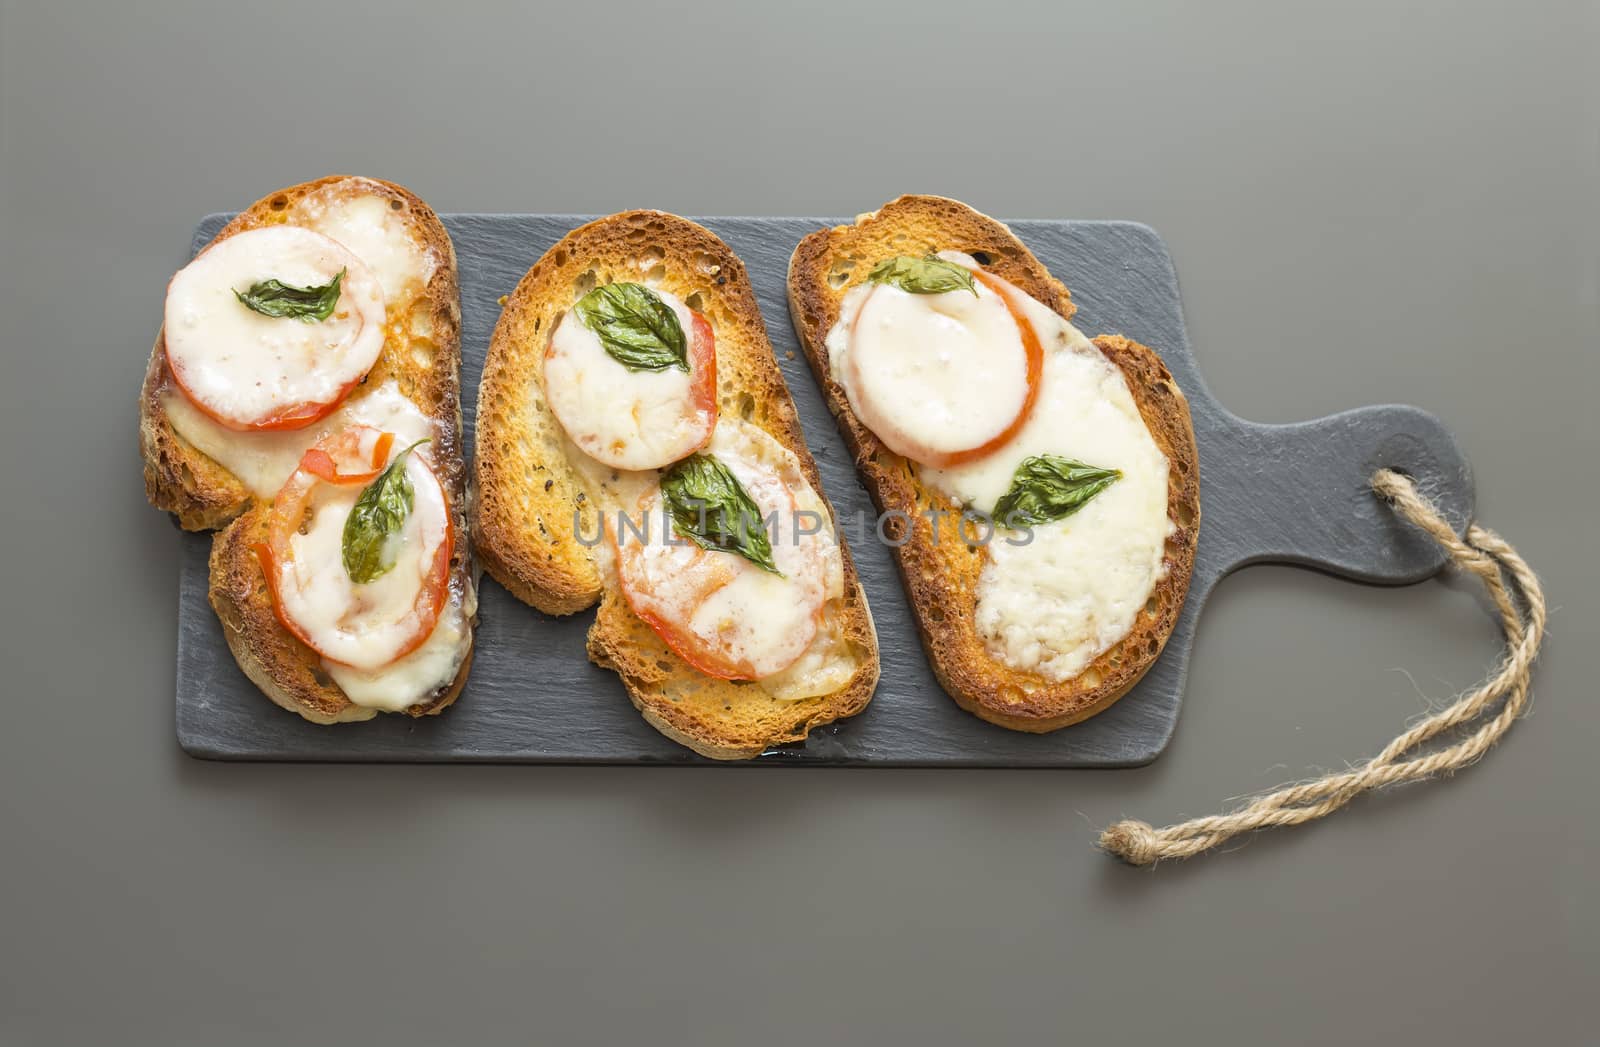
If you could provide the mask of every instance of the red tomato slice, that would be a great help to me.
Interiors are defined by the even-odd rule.
[[[307,467],[304,458],[301,467],[290,477],[276,497],[270,514],[268,541],[252,546],[262,566],[273,602],[275,614],[286,630],[325,658],[337,661],[287,610],[281,589],[286,584],[294,584],[286,569],[293,561],[292,538],[305,523],[317,485],[329,482]],[[425,571],[412,608],[412,628],[390,661],[395,661],[417,649],[432,632],[448,596],[449,574],[454,544],[454,526],[446,490],[427,458],[412,452],[436,487],[444,509],[445,533]],[[353,427],[329,437],[306,454],[318,470],[327,462],[348,461],[353,447],[358,449],[364,427]],[[381,459],[374,453],[370,460],[379,463],[379,468],[363,476],[376,477],[394,444],[393,433],[381,433],[377,440],[385,449]],[[363,481],[335,470],[334,486],[347,487]]]
[[[356,425],[345,429],[305,452],[299,467],[326,482],[337,484],[368,483],[377,477],[386,465],[395,437],[393,433],[379,431],[366,426]],[[370,453],[363,456],[360,445],[372,436]]]
[[[365,376],[359,377],[339,389],[333,399],[324,403],[301,403],[259,419],[243,422],[219,413],[194,396],[184,384],[180,368],[173,365],[169,356],[168,369],[174,385],[197,410],[222,426],[233,431],[282,431],[303,429],[325,418],[339,407]]]
[[[1043,351],[1036,332],[1013,295],[1019,293],[1004,281],[980,269],[972,269],[972,275],[1002,301],[1016,326],[1024,352],[1026,386],[1023,400],[1015,416],[1004,429],[980,445],[951,451],[932,448],[913,442],[904,434],[890,438],[900,445],[889,448],[919,463],[936,468],[947,468],[983,458],[1009,443],[1026,422],[1038,397],[1044,359]],[[849,337],[855,338],[857,326],[873,294],[878,293],[875,287],[862,301],[852,320]],[[856,377],[853,383],[859,395],[863,387],[855,356],[846,356],[846,365]],[[868,403],[857,404],[858,413],[870,413]],[[879,438],[884,440],[888,433],[879,433]]]
[[[637,606],[629,589],[624,587],[623,592],[635,614],[655,631],[671,650],[693,668],[702,673],[719,679],[736,680],[754,678],[747,666],[727,659],[697,643],[690,637],[676,629],[667,619]]]
[[[715,340],[712,328],[706,318],[699,311],[690,310],[693,320],[689,352],[691,359],[692,383],[689,392],[690,404],[705,418],[705,439],[695,450],[703,448],[710,440],[718,419],[718,405]]]
[[[826,601],[823,540],[814,536],[799,543],[784,543],[781,532],[773,552],[784,578],[777,579],[734,553],[700,548],[685,541],[668,544],[655,528],[672,526],[663,518],[659,491],[642,498],[638,512],[651,529],[648,543],[631,536],[621,541],[616,528],[605,528],[617,559],[620,588],[630,608],[684,661],[703,674],[722,679],[757,680],[781,671],[799,658],[814,637]],[[695,630],[690,624],[697,611],[728,587],[781,585],[780,591],[744,592],[743,600],[760,599],[764,606],[783,607],[774,616],[761,615],[767,632],[741,632],[744,621],[736,617],[709,633]],[[744,482],[765,517],[777,512],[780,532],[793,518],[797,503],[792,493],[775,474],[760,483]]]
[[[595,460],[614,468],[635,471],[663,468],[699,450],[709,442],[719,419],[715,337],[707,318],[663,292],[686,330],[688,374],[671,368],[665,375],[618,376],[610,371],[615,367],[597,337],[584,329],[581,321],[570,312],[552,331],[542,359],[547,404],[561,426],[577,447]]]
[[[224,427],[237,431],[295,430],[309,426],[331,413],[379,360],[385,340],[387,313],[380,283],[361,259],[335,240],[307,228],[286,224],[248,230],[212,243],[170,280],[164,314],[164,357],[175,387],[201,411]],[[341,280],[333,310],[309,324],[293,318],[256,316],[240,301],[240,289],[276,273],[302,274],[289,282],[320,284],[326,279]]]
[[[1004,281],[980,269],[974,269],[973,276],[1003,299],[1018,329],[1025,352],[1027,389],[1023,405],[1010,425],[993,439],[978,447],[949,455],[944,463],[928,463],[939,467],[961,464],[979,459],[1002,447],[1012,439],[1027,421],[1039,394],[1044,357],[1043,350],[1033,326],[1013,297],[1014,289]]]

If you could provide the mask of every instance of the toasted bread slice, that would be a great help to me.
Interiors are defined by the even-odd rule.
[[[895,551],[929,659],[941,683],[959,705],[989,722],[1020,731],[1046,732],[1086,719],[1110,706],[1136,683],[1155,661],[1177,621],[1192,570],[1200,520],[1198,461],[1187,401],[1154,351],[1120,336],[1097,337],[1094,344],[1121,369],[1148,429],[1169,463],[1168,516],[1173,528],[1164,550],[1164,573],[1128,635],[1071,678],[1059,681],[1008,666],[988,652],[974,622],[979,578],[985,561],[960,541],[937,542],[927,512],[960,510],[948,497],[919,481],[916,466],[883,445],[853,414],[843,389],[833,378],[824,337],[838,319],[845,292],[883,258],[955,249],[973,257],[986,269],[1016,286],[1067,320],[1075,311],[1068,291],[1006,226],[952,199],[907,195],[848,225],[818,231],[803,239],[791,258],[788,286],[791,318],[815,375],[880,513],[898,509],[913,521],[909,539]]]
[[[856,714],[869,702],[879,672],[876,638],[864,593],[841,537],[846,587],[836,621],[856,666],[845,684],[831,693],[797,700],[774,699],[755,684],[713,679],[687,664],[631,610],[620,592],[605,544],[585,546],[574,533],[575,511],[602,505],[604,495],[577,464],[584,455],[567,438],[545,401],[542,358],[551,333],[573,301],[596,285],[623,280],[656,284],[708,318],[716,339],[719,412],[757,425],[791,452],[820,498],[823,489],[770,345],[743,263],[719,238],[699,225],[672,215],[642,209],[600,219],[572,231],[535,263],[509,297],[491,340],[478,399],[474,544],[487,571],[518,598],[550,614],[568,614],[601,603],[587,643],[591,660],[620,674],[631,701],[653,727],[704,756],[720,759],[752,758],[771,747],[803,740],[813,727]]]
[[[259,561],[251,548],[264,537],[271,499],[194,446],[177,431],[167,406],[174,389],[162,333],[156,338],[141,396],[140,436],[147,493],[153,506],[173,513],[186,530],[224,529],[214,539],[210,563],[210,600],[224,626],[224,635],[240,667],[275,703],[319,723],[370,719],[376,710],[352,703],[324,669],[319,656],[280,625]],[[382,354],[361,387],[350,394],[351,404],[389,381],[431,421],[433,439],[428,455],[447,491],[457,539],[449,575],[452,589],[461,594],[470,629],[477,603],[466,528],[467,474],[462,443],[459,286],[454,248],[440,219],[421,199],[399,185],[361,177],[333,176],[270,193],[229,222],[211,243],[252,229],[281,224],[304,224],[310,208],[327,208],[369,196],[386,202],[417,251],[432,263],[427,281],[386,302],[387,326]],[[465,682],[472,661],[470,650],[453,680],[405,711],[414,716],[437,713],[455,700]]]

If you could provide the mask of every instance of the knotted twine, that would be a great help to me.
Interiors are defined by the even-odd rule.
[[[1546,619],[1545,597],[1535,575],[1514,548],[1492,531],[1473,523],[1460,539],[1435,505],[1422,497],[1408,477],[1384,468],[1373,475],[1370,485],[1406,519],[1425,532],[1446,551],[1454,567],[1482,580],[1500,618],[1509,650],[1498,668],[1481,686],[1458,697],[1450,706],[1414,724],[1363,766],[1283,788],[1252,800],[1230,813],[1198,818],[1158,829],[1140,820],[1126,820],[1111,825],[1100,834],[1099,847],[1133,865],[1148,865],[1163,859],[1189,858],[1252,830],[1308,823],[1334,812],[1365,791],[1451,773],[1480,759],[1507,731],[1527,706],[1532,666],[1542,640]],[[1474,726],[1469,734],[1447,746],[1419,756],[1418,748],[1448,730]]]

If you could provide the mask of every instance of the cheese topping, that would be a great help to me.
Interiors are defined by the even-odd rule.
[[[345,179],[320,188],[297,201],[294,221],[338,241],[361,259],[375,275],[386,298],[395,304],[422,291],[435,272],[439,261],[417,235],[403,208],[397,209],[394,200],[375,185],[372,192],[357,192],[365,179]]]
[[[449,512],[442,486],[419,451],[408,454],[403,466],[413,489],[413,506],[399,532],[389,538],[389,550],[394,556],[394,567],[371,581],[359,584],[351,580],[343,561],[343,535],[346,521],[365,485],[317,483],[312,490],[305,523],[289,539],[288,555],[275,565],[279,573],[277,592],[282,611],[306,634],[308,640],[327,660],[367,672],[380,669],[397,660],[417,633],[416,602],[441,546],[450,539]]]
[[[167,294],[164,327],[167,359],[176,381],[203,411],[232,428],[295,428],[337,402],[376,363],[384,341],[385,303],[379,283],[362,259],[332,239],[301,227],[279,226],[242,232],[214,244],[173,277]],[[264,315],[241,302],[239,294],[271,279],[299,289],[329,285],[343,271],[333,312],[323,320]]]
[[[834,371],[857,417],[894,452],[918,461],[937,461],[982,447],[1004,434],[1026,407],[1029,389],[1028,360],[1022,337],[1005,301],[986,285],[935,294],[913,294],[890,284],[867,282],[846,293],[852,324],[838,326],[829,349]]]
[[[476,595],[469,586],[452,577],[449,600],[427,640],[414,651],[377,670],[365,671],[323,659],[323,666],[353,704],[391,712],[402,711],[429,698],[456,678],[472,644],[471,618],[476,612]]]
[[[470,651],[477,595],[471,578],[451,570],[448,592],[433,629],[419,646],[396,660],[402,621],[413,610],[421,571],[438,549],[448,508],[439,479],[428,469],[419,478],[417,456],[428,454],[427,444],[414,450],[406,468],[413,487],[414,508],[396,542],[396,567],[366,586],[351,584],[342,562],[343,522],[363,486],[335,487],[320,483],[305,533],[294,538],[297,584],[280,586],[289,614],[345,660],[322,659],[323,667],[354,705],[395,712],[428,700],[455,679]],[[388,322],[405,316],[410,302],[424,291],[441,261],[422,239],[404,206],[397,208],[387,191],[365,179],[342,179],[297,200],[284,225],[235,235],[210,247],[191,266],[226,249],[223,258],[266,233],[286,244],[331,243],[334,252],[316,268],[285,267],[253,274],[234,285],[243,290],[255,281],[274,277],[295,287],[323,284],[343,266],[340,309],[357,289],[378,305],[375,316],[362,309],[362,338],[376,336],[374,359],[381,353]],[[236,431],[212,418],[171,385],[161,393],[162,408],[178,436],[234,474],[257,498],[272,499],[296,471],[306,450],[352,424],[395,434],[393,454],[423,439],[437,439],[437,426],[389,380],[375,387],[359,387],[330,414],[300,430]],[[317,323],[273,319],[293,330],[351,321],[336,316]],[[170,361],[175,326],[169,311],[166,336]],[[318,374],[328,377],[327,357],[317,356]],[[248,312],[229,291],[228,298],[238,310]]]
[[[614,468],[632,470],[662,468],[691,454],[706,444],[716,423],[714,349],[709,346],[710,330],[678,297],[658,289],[653,292],[673,310],[690,345],[688,372],[675,366],[656,371],[630,369],[609,354],[599,338],[571,308],[556,326],[544,358],[544,382],[549,406],[573,443],[589,456]]]
[[[396,566],[370,584],[351,583],[342,561],[342,531],[348,510],[366,484],[332,487],[320,483],[313,489],[326,499],[312,504],[310,520],[304,531],[289,540],[293,558],[300,569],[280,576],[276,591],[285,612],[323,655],[322,666],[353,704],[383,711],[400,711],[433,698],[456,678],[472,647],[471,621],[476,612],[476,591],[469,577],[451,569],[446,593],[430,632],[415,648],[395,658],[391,655],[416,642],[416,630],[420,627],[418,598],[423,584],[438,584],[438,577],[423,578],[440,567],[437,557],[454,555],[451,546],[440,547],[443,490],[436,478],[418,483],[425,448],[413,449],[405,467],[413,488],[413,510],[401,532],[390,539]],[[368,462],[380,432],[362,428],[356,462]],[[332,659],[329,653],[347,657],[352,650],[359,656],[355,665]],[[390,459],[407,445],[396,440]]]
[[[237,476],[254,495],[270,500],[295,471],[305,451],[331,434],[357,423],[396,434],[396,445],[403,447],[435,435],[434,423],[401,393],[396,382],[390,379],[369,392],[354,393],[333,414],[302,430],[265,432],[233,432],[202,413],[177,390],[164,391],[161,404],[178,436]]]
[[[764,679],[795,665],[812,645],[825,602],[843,595],[842,557],[820,499],[805,480],[791,454],[757,426],[725,419],[719,425],[707,450],[739,480],[765,519],[775,520],[770,532],[772,558],[780,574],[769,573],[737,553],[703,549],[674,534],[659,485],[651,485],[631,515],[635,523],[649,528],[644,536],[613,528],[622,590],[636,613],[652,624],[683,657],[704,671],[738,679]],[[815,662],[775,688],[785,697],[803,697],[833,677],[822,663],[832,658],[820,654]]]
[[[848,683],[857,670],[857,662],[843,633],[842,613],[837,599],[830,599],[821,612],[815,637],[799,658],[786,669],[760,680],[758,686],[771,697],[783,701],[791,701],[836,693]]]
[[[835,693],[848,683],[858,668],[857,658],[844,634],[843,609],[844,583],[843,558],[828,505],[807,480],[795,455],[759,428],[741,423],[737,431],[742,431],[747,441],[744,453],[772,466],[780,474],[793,496],[802,529],[821,527],[817,539],[825,543],[830,551],[826,561],[825,602],[819,616],[816,634],[801,656],[787,668],[759,680],[758,686],[769,696],[786,702]]]
[[[1073,515],[1017,533],[1000,528],[987,545],[978,587],[975,625],[990,654],[1006,664],[1057,681],[1071,678],[1129,633],[1164,570],[1164,544],[1173,527],[1167,517],[1168,464],[1143,420],[1122,371],[1072,325],[1040,303],[1013,288],[1013,298],[1036,333],[1045,355],[1038,398],[1019,432],[1000,449],[975,461],[943,469],[916,466],[920,479],[958,503],[988,514],[1009,487],[1018,466],[1030,455],[1053,454],[1120,471],[1122,476]],[[848,325],[863,296],[846,297],[839,322],[828,334],[829,359],[838,374],[837,344],[852,352]],[[939,256],[976,270],[975,261],[953,251]],[[953,523],[946,523],[942,540],[956,540]]]

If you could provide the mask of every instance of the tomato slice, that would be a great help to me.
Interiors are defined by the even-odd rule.
[[[320,444],[307,450],[298,467],[327,482],[337,484],[367,483],[376,478],[387,464],[395,437],[393,433],[379,431],[368,426],[355,425],[335,434]],[[362,454],[362,443],[371,445],[368,453]]]
[[[247,230],[214,242],[174,275],[168,286],[163,329],[164,358],[175,387],[200,411],[224,427],[237,431],[276,431],[306,428],[333,412],[380,359],[386,335],[387,307],[377,276],[345,246],[321,233],[296,225],[284,224]],[[266,312],[241,290],[280,274],[289,276],[287,284],[338,288],[326,310],[296,317]]]
[[[717,378],[715,340],[712,328],[707,319],[698,311],[690,310],[693,320],[689,352],[691,359],[692,381],[689,391],[689,403],[705,420],[705,440],[693,450],[698,450],[710,441],[718,418]]]
[[[727,659],[679,630],[667,618],[637,606],[630,590],[625,587],[623,592],[635,614],[651,628],[675,654],[697,671],[716,678],[730,680],[746,680],[756,678],[748,664]]]
[[[184,383],[181,368],[174,366],[169,356],[168,369],[174,386],[198,411],[225,428],[239,432],[262,431],[285,431],[303,429],[325,418],[339,407],[361,381],[361,376],[340,388],[333,399],[324,403],[307,402],[291,406],[268,416],[245,422],[220,413],[195,396]]]
[[[657,373],[624,373],[595,336],[572,311],[553,328],[542,359],[546,399],[551,412],[574,444],[592,459],[614,468],[635,471],[664,468],[707,445],[719,420],[715,337],[707,318],[664,291],[659,294],[678,317],[685,333],[687,373],[674,367]]]
[[[288,588],[296,585],[294,539],[309,522],[319,487],[329,486],[348,492],[353,506],[355,492],[350,489],[377,476],[387,462],[395,441],[394,435],[359,425],[332,435],[307,452],[302,464],[278,492],[269,516],[268,540],[252,547],[261,563],[278,620],[287,631],[327,660],[350,664],[312,629],[295,619]],[[448,597],[450,564],[454,548],[454,526],[446,490],[427,458],[414,451],[411,458],[436,488],[436,495],[443,508],[443,534],[423,569],[416,596],[392,628],[389,664],[419,648],[432,632]],[[363,586],[342,577],[352,611],[360,608],[364,600]],[[337,468],[353,461],[373,464],[373,470],[350,474]],[[335,479],[329,480],[319,472],[329,466]],[[359,454],[363,442],[371,449],[364,455]]]
[[[703,549],[682,539],[671,541],[657,528],[670,528],[658,489],[642,497],[637,511],[650,529],[647,542],[619,535],[616,527],[605,528],[617,560],[620,589],[631,610],[676,654],[696,670],[719,679],[757,680],[784,670],[802,655],[816,633],[826,599],[826,540],[814,535],[788,542],[783,529],[792,527],[798,502],[777,474],[751,470],[739,477],[765,518],[777,513],[780,531],[772,553],[782,576],[770,574],[733,552]],[[711,619],[696,621],[699,612],[714,600],[720,603]]]
[[[1011,441],[1027,421],[1039,394],[1044,358],[1043,349],[1034,328],[1013,296],[1020,293],[1004,281],[980,269],[972,269],[973,276],[1000,299],[1016,327],[1024,355],[1024,395],[1016,413],[1005,427],[979,445],[951,450],[932,447],[893,424],[894,415],[918,407],[895,398],[893,389],[879,390],[877,399],[867,399],[871,390],[864,380],[861,362],[854,353],[845,357],[845,366],[852,377],[852,405],[861,419],[891,450],[924,465],[936,468],[946,468],[974,461],[989,455]],[[861,319],[878,287],[874,287],[862,300],[852,320],[849,334],[853,343]]]
[[[947,467],[977,460],[1001,448],[1011,440],[1027,421],[1039,394],[1044,356],[1036,331],[1012,295],[1017,292],[1004,281],[980,269],[973,269],[973,276],[1002,299],[1016,324],[1025,351],[1027,388],[1023,404],[1016,417],[1006,429],[981,446],[948,455],[943,463],[927,463],[938,467]]]

